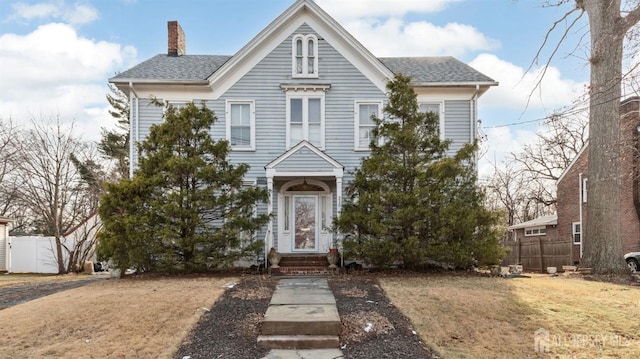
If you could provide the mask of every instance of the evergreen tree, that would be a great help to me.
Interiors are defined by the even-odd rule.
[[[269,217],[265,214],[255,215],[254,208],[258,202],[265,202],[269,199],[265,189],[243,186],[243,179],[248,169],[247,164],[233,165],[228,162],[229,141],[213,141],[209,132],[216,118],[212,112],[203,105],[198,107],[192,103],[180,109],[168,106],[162,124],[152,126],[149,137],[140,145],[139,168],[132,179],[108,186],[107,193],[103,199],[100,212],[105,224],[103,254],[117,257],[117,265],[138,266],[153,269],[191,271],[229,265],[241,258],[257,253],[262,247],[262,243],[253,239],[253,235],[265,224]]]
[[[476,175],[474,165],[475,144],[467,144],[452,157],[446,155],[450,142],[441,140],[439,135],[438,116],[433,113],[421,113],[409,78],[399,75],[387,85],[389,101],[384,110],[388,120],[373,118],[376,124],[370,145],[371,155],[361,161],[361,167],[354,171],[354,179],[348,187],[350,196],[343,206],[341,217],[336,220],[340,231],[356,235],[345,241],[347,255],[362,258],[375,265],[382,266],[401,260],[408,268],[420,266],[427,259],[444,262],[461,267],[469,266],[475,260],[495,264],[503,253],[498,244],[499,238],[496,228],[498,216],[482,207],[483,195],[476,186]]]
[[[129,177],[129,154],[130,150],[129,129],[129,118],[130,108],[127,96],[114,85],[109,84],[109,88],[112,93],[107,95],[107,100],[112,108],[109,111],[110,115],[116,119],[118,123],[115,129],[109,130],[102,128],[102,137],[98,145],[98,150],[103,156],[116,162],[116,167],[115,171],[118,178],[125,178]]]

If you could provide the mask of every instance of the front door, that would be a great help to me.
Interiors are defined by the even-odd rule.
[[[317,208],[318,200],[318,195],[293,195],[293,203],[294,207],[293,214],[294,218],[293,222],[295,227],[294,229],[295,233],[293,251],[316,251],[318,246],[318,230],[317,222],[318,212]]]
[[[278,197],[278,225],[277,248],[279,253],[310,252],[316,253],[328,250],[332,239],[331,225],[332,217],[332,201],[330,189],[325,183],[309,179],[310,180],[294,180],[283,185]]]

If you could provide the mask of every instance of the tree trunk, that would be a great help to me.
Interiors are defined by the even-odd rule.
[[[591,70],[590,91],[589,160],[587,216],[585,246],[585,264],[600,273],[623,272],[626,268],[623,258],[621,230],[621,192],[628,189],[621,188],[621,170],[620,165],[621,141],[619,108],[621,99],[622,62],[624,33],[619,26],[620,20],[620,1],[583,0],[584,8],[589,18],[591,41],[591,56],[590,60]]]

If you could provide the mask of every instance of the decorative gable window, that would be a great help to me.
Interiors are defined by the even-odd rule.
[[[419,110],[424,113],[432,112],[438,115],[439,121],[440,138],[445,140],[445,126],[443,108],[444,108],[443,103],[439,102],[427,102],[419,104]]]
[[[227,100],[226,105],[226,137],[230,144],[233,150],[246,150],[251,151],[255,150],[255,116],[254,101],[240,100]]]
[[[382,101],[362,101],[358,102],[355,102],[355,109],[354,128],[355,132],[354,141],[354,150],[367,150],[372,139],[372,132],[375,127],[375,123],[372,118],[373,115],[378,118],[382,117],[381,111],[382,107]]]
[[[292,67],[293,77],[316,78],[318,77],[318,58],[317,53],[318,45],[318,41],[316,36],[312,34],[306,35],[296,35],[293,37],[292,50]]]

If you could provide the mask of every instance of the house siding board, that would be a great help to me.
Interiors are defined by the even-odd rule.
[[[452,141],[449,150],[446,154],[453,155],[465,144],[472,141],[473,134],[471,132],[471,110],[470,101],[445,101],[445,138]]]
[[[280,163],[275,167],[280,171],[296,171],[303,172],[326,171],[332,171],[334,167],[330,164],[323,160],[319,159],[317,155],[309,150],[303,149],[302,151],[298,151],[287,158]]]

